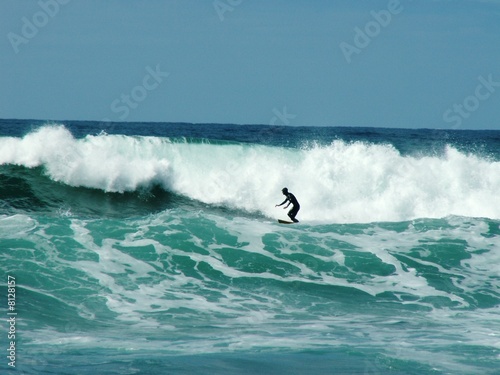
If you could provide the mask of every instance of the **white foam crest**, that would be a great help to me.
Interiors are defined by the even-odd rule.
[[[163,140],[153,137],[132,137],[111,135],[87,136],[82,139],[76,139],[63,125],[42,127],[22,138],[0,138],[0,164],[13,164],[25,166],[29,168],[40,166],[45,167],[48,176],[54,180],[62,182],[71,186],[80,186],[101,189],[108,192],[116,192],[133,191],[144,185],[148,185],[153,182],[166,182],[161,180],[168,177],[169,162],[162,154]]]
[[[500,163],[473,155],[467,155],[449,146],[443,156],[406,157],[391,146],[337,141],[327,146],[315,146],[306,150],[242,144],[176,143],[165,138],[110,135],[89,136],[76,140],[64,126],[45,126],[22,138],[0,138],[0,164],[16,164],[28,167],[43,166],[51,178],[72,186],[83,186],[113,192],[133,191],[144,186],[159,184],[167,190],[205,203],[223,205],[252,212],[260,212],[272,218],[286,218],[286,212],[274,205],[284,200],[280,190],[286,186],[301,202],[300,220],[323,222],[344,222],[403,221],[422,217],[439,218],[451,215],[500,219]]]
[[[421,217],[436,218],[452,215],[500,218],[499,197],[493,192],[500,187],[500,163],[495,163],[473,156],[467,156],[449,147],[444,157],[404,157],[390,146],[367,145],[362,143],[348,144],[341,142],[335,142],[330,147],[316,148],[306,153],[304,173],[309,173],[309,178],[300,180],[301,184],[294,189],[310,199],[303,202],[308,207],[322,207],[311,216],[319,220],[333,219],[340,222],[399,221]]]
[[[236,146],[216,147],[211,150],[217,155],[209,155],[202,165],[190,164],[189,173],[182,176],[183,184],[176,177],[174,186],[182,193],[208,203],[219,203],[249,210],[257,210],[270,217],[286,217],[286,212],[273,206],[283,200],[281,189],[285,186],[296,195],[302,205],[298,218],[309,221],[336,222],[404,221],[421,217],[439,218],[451,215],[478,217],[500,218],[500,197],[497,193],[500,188],[500,163],[461,153],[454,148],[448,147],[444,156],[421,157],[403,156],[391,146],[337,141],[330,145],[301,150],[256,146],[250,147]]]

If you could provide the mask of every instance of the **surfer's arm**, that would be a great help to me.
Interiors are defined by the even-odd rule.
[[[277,204],[276,207],[281,206],[287,202],[288,200],[288,198],[286,198],[281,204]]]

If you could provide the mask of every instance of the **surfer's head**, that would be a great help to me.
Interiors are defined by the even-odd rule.
[[[287,194],[288,192],[288,190],[285,186],[282,190],[283,195],[284,194]]]

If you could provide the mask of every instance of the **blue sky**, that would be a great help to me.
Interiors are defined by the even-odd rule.
[[[1,0],[0,5],[0,118],[183,122],[216,123],[401,127],[422,128],[500,129],[500,0],[437,0],[301,0]]]

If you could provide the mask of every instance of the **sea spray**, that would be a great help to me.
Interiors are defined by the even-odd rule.
[[[253,144],[212,142],[208,140],[201,142],[182,139],[118,135],[89,135],[78,140],[63,126],[45,126],[21,138],[0,138],[0,163],[4,165],[14,164],[30,168],[41,166],[50,179],[70,186],[97,189],[107,192],[132,192],[159,185],[163,190],[200,202],[262,214],[270,218],[284,215],[273,206],[281,199],[280,191],[285,185],[297,196],[302,206],[300,219],[318,222],[360,222],[409,220],[422,217],[436,218],[454,215],[500,219],[500,162],[460,151],[448,145],[442,155],[403,155],[390,144],[373,144],[366,142],[347,142],[338,140],[326,145],[314,145],[300,149]]]

